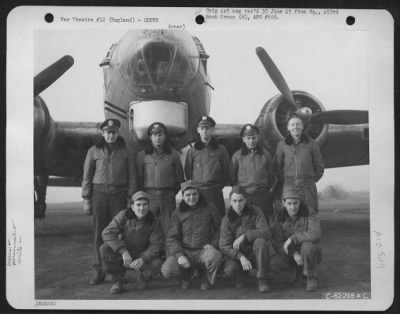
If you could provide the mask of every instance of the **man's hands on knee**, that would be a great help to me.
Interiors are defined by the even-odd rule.
[[[246,271],[250,271],[252,269],[252,265],[250,261],[243,255],[240,258],[240,262],[243,270]]]
[[[302,266],[303,264],[302,256],[301,256],[299,252],[296,251],[293,256],[293,258],[298,266]]]
[[[122,254],[123,263],[124,267],[129,268],[130,268],[131,265],[133,261],[131,256],[129,252],[126,249]]]
[[[292,243],[292,242],[291,238],[288,238],[285,242],[283,246],[283,248],[286,254],[288,254],[289,247]]]
[[[84,199],[83,202],[83,212],[88,215],[91,215],[92,213],[92,204],[91,199]]]
[[[139,258],[135,260],[131,263],[129,268],[134,270],[137,271],[138,271],[143,267],[144,263],[143,259],[141,258]]]
[[[183,255],[181,256],[177,259],[178,264],[182,267],[186,269],[190,267],[191,265],[189,260],[188,260],[186,256]]]
[[[233,245],[232,245],[235,250],[239,250],[239,248],[241,244],[244,240],[244,238],[245,240],[244,235],[242,235],[238,237],[233,243]]]

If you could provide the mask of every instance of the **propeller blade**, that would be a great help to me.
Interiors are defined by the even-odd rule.
[[[298,105],[295,102],[293,95],[288,86],[284,78],[270,56],[267,53],[264,48],[260,47],[256,47],[256,53],[271,79],[275,85],[285,98],[285,99],[297,109],[298,109]]]
[[[358,110],[330,110],[332,111],[327,111],[315,113],[311,117],[312,122],[327,124],[335,124],[339,125],[354,124],[363,124],[368,123],[368,111]]]
[[[35,96],[39,94],[47,88],[52,84],[72,66],[74,62],[74,60],[71,56],[67,55],[61,58],[57,61],[42,71],[34,77],[34,94]]]

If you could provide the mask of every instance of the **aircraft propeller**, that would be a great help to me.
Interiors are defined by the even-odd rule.
[[[294,107],[297,114],[304,118],[306,124],[311,121],[315,123],[344,125],[349,124],[361,124],[368,123],[368,111],[362,110],[333,110],[313,113],[311,109],[307,107],[303,107],[295,101],[292,93],[289,87],[280,71],[263,47],[256,47],[256,53],[271,79],[287,101]]]
[[[42,71],[34,77],[34,94],[35,96],[39,94],[47,88],[52,84],[70,68],[74,64],[74,60],[70,55],[65,55],[57,61]]]
[[[278,68],[275,64],[272,59],[265,50],[265,49],[261,47],[257,47],[256,52],[261,62],[275,85],[285,98],[287,101],[297,109],[299,109],[289,88],[283,76],[280,72]]]

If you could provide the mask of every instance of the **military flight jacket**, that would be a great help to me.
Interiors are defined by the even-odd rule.
[[[286,213],[285,216],[286,218],[282,221],[278,221],[274,223],[273,230],[273,246],[275,250],[281,253],[284,253],[283,246],[284,243],[289,237],[295,246],[299,245],[304,242],[309,241],[314,243],[318,243],[321,238],[321,231],[320,220],[318,215],[312,208],[308,207],[308,215],[292,217],[289,217]],[[289,250],[289,255],[293,255],[294,251]]]
[[[222,220],[221,227],[221,233],[219,243],[219,247],[222,253],[227,256],[239,260],[243,255],[240,251],[233,248],[233,242],[242,235],[244,235],[246,242],[253,243],[258,238],[262,238],[266,240],[271,240],[271,231],[262,211],[257,207],[251,207],[246,205],[245,209],[243,211],[241,217],[230,207]]]
[[[185,173],[187,181],[191,179],[199,183],[201,187],[216,188],[214,187],[222,188],[229,183],[229,170],[230,164],[228,152],[224,146],[220,144],[219,145],[213,137],[208,146],[204,146],[202,142],[198,142],[187,152],[185,164]]]
[[[82,197],[85,199],[91,199],[93,190],[98,185],[106,189],[110,186],[110,190],[115,189],[127,189],[127,195],[129,196],[137,191],[137,185],[136,168],[133,156],[130,156],[122,138],[120,137],[111,153],[108,150],[104,141],[102,141],[88,150],[84,164],[83,170],[82,191]]]
[[[139,189],[170,189],[176,192],[179,190],[180,184],[184,179],[183,167],[178,154],[175,150],[171,149],[171,153],[167,154],[163,153],[158,155],[155,151],[147,155],[145,151],[139,152],[136,163],[137,163],[137,171],[139,180]]]
[[[243,147],[235,152],[232,157],[231,170],[231,182],[233,186],[237,184],[245,188],[247,193],[252,193],[255,191],[262,189],[267,189],[271,186],[273,179],[273,168],[272,159],[270,153],[260,147],[258,147],[252,152]]]
[[[307,136],[305,134],[297,145],[289,144],[288,137],[279,143],[278,143],[274,159],[274,164],[276,173],[282,181],[289,182],[301,182],[301,184],[313,183],[318,181],[322,176],[324,172],[324,163],[320,151],[319,144]]]
[[[166,244],[169,254],[178,258],[184,255],[184,249],[202,249],[207,244],[211,244],[217,249],[219,240],[221,218],[217,209],[213,204],[207,204],[205,200],[201,197],[198,204],[190,209],[184,202],[171,214],[170,226],[166,240]]]
[[[161,256],[164,244],[163,239],[161,225],[158,219],[149,211],[144,219],[138,219],[132,209],[128,208],[118,213],[112,220],[107,227],[103,230],[102,235],[103,240],[114,252],[122,254],[124,250],[128,250],[132,256],[140,256],[144,262],[149,263],[155,258]]]

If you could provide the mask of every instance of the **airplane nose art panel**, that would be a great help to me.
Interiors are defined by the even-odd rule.
[[[149,101],[135,102],[130,103],[129,110],[129,128],[131,133],[135,134],[139,140],[144,140],[148,139],[147,129],[152,122],[160,122],[166,125],[169,136],[176,136],[184,134],[188,129],[188,113],[187,104],[183,102],[174,102],[162,100],[153,100]]]

